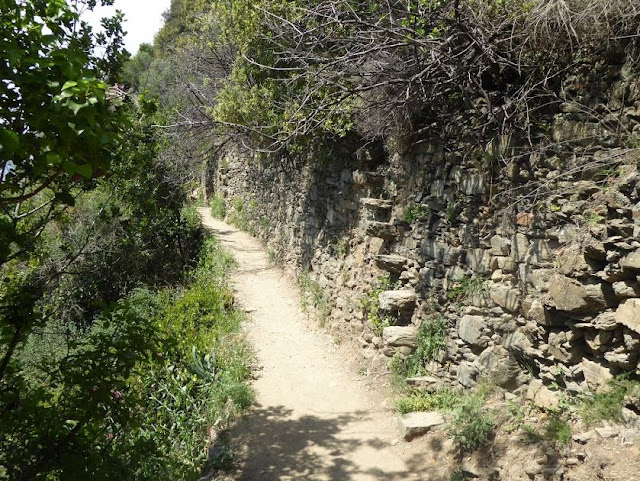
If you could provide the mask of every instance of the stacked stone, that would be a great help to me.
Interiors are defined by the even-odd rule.
[[[567,78],[562,91],[592,108],[588,111],[569,99],[551,121],[548,129],[555,144],[523,149],[524,141],[513,136],[497,136],[481,146],[465,140],[445,144],[429,140],[383,159],[370,157],[356,159],[347,154],[286,172],[269,162],[234,157],[216,173],[214,189],[229,198],[240,196],[255,200],[252,225],[282,262],[298,271],[305,269],[331,297],[330,325],[335,331],[361,337],[367,356],[408,355],[415,346],[417,329],[434,307],[449,319],[448,346],[437,364],[430,366],[433,375],[470,387],[484,374],[508,389],[518,389],[533,377],[565,386],[571,393],[602,388],[615,373],[630,371],[640,376],[640,183],[638,150],[621,144],[619,129],[640,134],[640,83],[625,64],[613,69],[598,88],[586,86],[583,78]],[[379,309],[397,321],[379,336],[369,328],[359,302],[387,274],[395,287],[379,295]],[[480,279],[474,291],[452,298],[450,294],[468,279]],[[419,206],[423,214],[411,225],[402,218],[407,206]],[[531,397],[549,398],[537,384]],[[600,112],[598,121],[589,112]]]

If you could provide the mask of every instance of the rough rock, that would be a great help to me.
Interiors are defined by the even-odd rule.
[[[390,312],[406,312],[411,311],[415,308],[416,302],[416,295],[414,291],[408,290],[395,290],[391,291],[383,291],[378,296],[380,309]]]
[[[383,331],[382,337],[384,344],[394,347],[398,347],[405,346],[414,348],[417,344],[417,328],[414,326],[390,326],[384,328]]]
[[[360,203],[364,206],[370,208],[386,210],[390,210],[393,206],[393,201],[385,199],[371,198],[361,198]]]
[[[518,289],[512,288],[502,284],[494,284],[490,290],[490,297],[496,304],[511,312],[515,312],[519,310],[521,301],[520,292]]]
[[[515,331],[517,332],[512,332],[505,335],[502,342],[502,346],[506,349],[510,351],[517,351],[523,353],[529,352],[532,348],[532,344],[528,337],[523,333],[519,331]]]
[[[407,378],[405,381],[408,385],[415,388],[420,389],[431,391],[436,390],[442,384],[442,380],[436,377],[430,376],[421,376],[419,377],[415,377]]]
[[[520,212],[516,214],[515,221],[518,226],[528,227],[532,226],[534,221],[534,217],[533,213],[529,212]]]
[[[476,365],[480,370],[485,372],[490,380],[497,385],[509,390],[513,390],[519,386],[519,382],[520,368],[517,362],[503,346],[491,346],[482,352],[476,361]]]
[[[614,282],[612,286],[615,294],[619,298],[629,298],[640,297],[640,283],[632,281],[620,281],[618,282]]]
[[[609,369],[594,362],[587,359],[584,359],[581,363],[582,370],[588,387],[591,390],[597,392],[606,392],[609,388],[609,381],[613,379],[613,375]]]
[[[474,196],[481,195],[485,194],[486,188],[485,182],[483,176],[479,174],[465,175],[462,180],[460,185],[462,192],[466,195]]]
[[[506,273],[514,273],[517,269],[517,265],[515,261],[510,257],[496,257],[497,263],[499,269]]]
[[[513,258],[516,262],[523,262],[525,259],[530,246],[527,236],[523,234],[519,233],[513,237],[512,244],[512,249],[511,254]]]
[[[404,271],[409,261],[410,260],[405,257],[397,255],[377,255],[375,259],[376,264],[379,268],[388,272],[394,273],[398,274]]]
[[[564,275],[570,276],[569,275],[589,270],[590,266],[585,258],[584,253],[579,249],[574,248],[565,251],[562,256],[559,257],[559,272]]]
[[[511,241],[504,237],[498,235],[494,235],[490,240],[491,246],[491,251],[493,255],[498,256],[508,256],[510,253],[511,245]]]
[[[588,441],[592,440],[596,437],[596,433],[595,430],[591,430],[586,432],[574,434],[572,437],[573,440],[577,442],[582,444],[586,444]]]
[[[606,331],[590,331],[585,334],[585,340],[590,349],[595,352],[603,352],[607,350],[610,344],[614,337],[614,332],[610,330]]]
[[[636,366],[636,362],[638,357],[637,353],[627,351],[624,346],[619,346],[612,350],[604,351],[604,357],[611,365],[627,370],[631,370]]]
[[[491,258],[490,251],[482,249],[471,249],[466,252],[465,263],[475,272],[482,273],[486,273],[490,271],[490,264]]]
[[[486,328],[486,323],[483,317],[471,315],[465,315],[460,320],[458,328],[458,336],[467,343],[476,346],[486,346],[486,342],[482,341],[483,328]]]
[[[551,280],[554,275],[554,270],[550,269],[538,269],[531,272],[529,276],[526,279],[527,282],[540,291],[543,292],[547,291]]]
[[[563,244],[569,243],[575,240],[580,234],[578,229],[575,225],[571,224],[566,224],[557,231],[557,237],[559,242]]]
[[[457,379],[460,384],[466,387],[471,387],[475,384],[475,380],[479,372],[476,366],[468,362],[464,361],[458,365],[457,374]]]
[[[623,257],[619,262],[620,267],[627,269],[640,270],[640,248]]]
[[[599,330],[608,331],[615,330],[618,326],[615,313],[612,311],[605,311],[597,316],[592,322],[594,327]]]
[[[398,236],[398,232],[396,226],[392,224],[384,222],[374,221],[368,221],[366,228],[366,234],[373,237],[376,237],[388,240],[394,239]]]
[[[494,473],[492,468],[487,469],[482,465],[484,460],[480,458],[476,459],[474,458],[466,457],[461,460],[459,470],[469,479],[490,479],[490,473]]]
[[[444,419],[441,413],[435,412],[414,412],[405,414],[399,417],[399,419],[404,439],[408,441],[425,434],[434,428],[444,424]]]
[[[615,313],[615,319],[617,323],[621,324],[638,333],[640,333],[640,299],[627,299],[619,306]]]
[[[368,249],[371,254],[376,255],[380,254],[382,251],[385,243],[384,239],[377,237],[372,237],[369,241]],[[356,256],[358,263],[363,263],[364,257],[363,250],[359,248],[356,248]]]
[[[550,324],[550,317],[549,313],[542,303],[539,299],[525,299],[522,306],[523,310],[523,314],[527,319],[532,320],[541,325],[546,326]]]
[[[572,120],[565,118],[558,118],[553,124],[552,138],[555,142],[562,143],[571,142],[583,146],[588,146],[598,139],[604,139],[607,132],[604,126],[598,123],[591,123],[582,121]]]
[[[446,265],[455,265],[460,257],[462,250],[459,248],[450,246],[449,244],[439,242],[433,239],[426,239],[422,241],[421,250],[422,255],[426,257],[440,262]]]
[[[545,239],[534,239],[530,242],[530,246],[528,250],[525,258],[526,262],[535,264],[542,263],[549,260],[553,257],[554,253],[552,249],[549,241]]]
[[[620,430],[617,428],[610,426],[604,426],[606,427],[595,428],[595,431],[601,438],[606,439],[612,438],[617,436],[620,434]]]
[[[526,395],[527,399],[532,400],[535,405],[543,409],[554,409],[558,407],[560,401],[558,395],[543,385],[542,381],[535,379],[530,382]]]
[[[562,311],[582,313],[587,312],[595,312],[605,309],[607,305],[602,283],[585,284],[561,275],[555,275],[550,279],[549,292],[553,299],[556,308]]]

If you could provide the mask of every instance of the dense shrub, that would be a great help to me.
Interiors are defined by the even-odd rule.
[[[452,411],[448,422],[448,426],[447,430],[455,445],[461,449],[467,451],[472,451],[480,447],[486,443],[493,430],[494,424],[492,416],[488,413],[484,405],[485,399],[481,393],[475,393],[463,397],[461,401]]]
[[[145,288],[137,289],[86,328],[58,325],[34,334],[13,360],[4,385],[14,387],[15,391],[2,390],[0,400],[4,406],[0,428],[0,479],[151,479],[156,480],[197,479],[206,459],[206,447],[214,426],[219,427],[251,403],[252,395],[246,383],[248,350],[237,334],[243,316],[234,308],[231,293],[223,283],[232,261],[213,240],[208,240],[203,249],[199,266],[190,275],[190,280],[184,287],[155,291]]]

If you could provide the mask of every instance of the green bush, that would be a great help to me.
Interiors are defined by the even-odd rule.
[[[0,477],[19,480],[99,479],[174,480],[197,480],[205,463],[211,426],[221,427],[252,403],[252,393],[247,384],[249,351],[238,332],[243,315],[235,309],[231,292],[225,285],[225,275],[232,266],[232,259],[210,238],[203,247],[199,265],[189,274],[189,280],[183,287],[158,290],[139,288],[113,306],[88,326],[76,327],[61,323],[33,336],[14,358],[11,367],[2,380],[4,386],[19,388],[20,398],[11,390],[0,390],[0,403],[3,407],[0,429]]]
[[[450,411],[460,404],[462,399],[461,395],[457,392],[451,389],[444,388],[431,393],[426,391],[418,390],[413,390],[407,395],[399,399],[396,404],[398,412],[402,414],[412,412],[437,410],[446,412]]]
[[[471,451],[477,449],[486,442],[495,427],[493,417],[485,407],[485,400],[491,388],[487,385],[480,385],[475,391],[467,394],[461,394],[450,388],[443,388],[431,393],[426,391],[414,390],[407,395],[399,399],[396,404],[398,411],[403,414],[408,412],[437,410],[446,413],[447,425],[447,432],[456,446],[465,451]]]
[[[529,424],[523,424],[520,428],[524,436],[524,440],[526,444],[536,444],[541,442],[544,438],[542,434],[536,429],[536,427]]]
[[[640,383],[628,379],[628,376],[623,375],[616,378],[611,381],[604,392],[599,392],[583,396],[580,403],[578,410],[585,424],[592,425],[604,421],[619,421],[624,399],[629,393],[640,391]]]
[[[568,422],[559,413],[555,413],[550,416],[545,427],[545,438],[551,441],[554,441],[563,446],[568,445],[571,441],[572,437],[571,428]]]
[[[450,476],[449,481],[467,481],[469,480],[469,476],[462,470],[460,469],[456,469],[458,470],[453,471]]]
[[[448,420],[448,432],[457,447],[465,451],[472,451],[480,447],[485,444],[492,432],[494,427],[493,418],[484,406],[485,400],[481,393],[475,393],[470,395],[464,396],[458,406],[453,409]]]
[[[226,215],[226,206],[224,198],[222,196],[216,195],[210,200],[211,214],[214,218],[224,219]]]
[[[257,204],[255,200],[251,200],[247,202],[243,197],[234,197],[232,200],[232,210],[228,217],[230,222],[241,230],[250,231],[251,223]]]
[[[571,428],[567,420],[558,413],[553,413],[544,423],[541,430],[529,424],[522,424],[520,427],[525,443],[530,444],[537,444],[546,441],[554,442],[562,446],[566,446],[571,442],[572,436]]]

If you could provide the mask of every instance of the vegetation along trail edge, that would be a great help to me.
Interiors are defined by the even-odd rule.
[[[237,480],[260,481],[299,479],[314,480],[393,481],[416,477],[408,469],[397,442],[399,435],[396,417],[368,392],[356,376],[341,364],[330,337],[310,326],[308,316],[301,311],[298,289],[287,280],[280,269],[271,265],[260,243],[249,235],[211,217],[207,209],[200,209],[204,224],[236,258],[238,266],[232,280],[239,302],[251,314],[246,329],[249,340],[254,347],[260,371],[255,384],[257,403],[255,410],[231,432],[231,446],[241,460]]]

